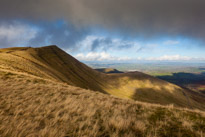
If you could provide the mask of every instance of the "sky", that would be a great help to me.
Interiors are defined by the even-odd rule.
[[[38,47],[50,45],[57,45],[71,55],[82,61],[113,62],[129,62],[152,61],[160,61],[205,62],[205,15],[205,0],[128,0],[42,0],[0,0],[0,48],[29,46],[30,47]]]

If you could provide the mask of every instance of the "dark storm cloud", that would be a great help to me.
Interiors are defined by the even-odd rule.
[[[0,18],[18,18],[49,20],[64,19],[70,21],[78,27],[91,26],[98,26],[104,27],[108,29],[112,29],[123,32],[144,37],[152,37],[164,35],[175,36],[184,36],[202,39],[205,37],[205,15],[204,17],[205,9],[205,0],[0,0]]]

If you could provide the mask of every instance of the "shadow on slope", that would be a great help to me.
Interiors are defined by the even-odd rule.
[[[100,72],[106,73],[110,74],[108,73],[125,73],[116,69],[110,68],[97,68],[99,69],[94,69]]]
[[[193,90],[197,92],[205,93],[205,72],[199,73],[201,74],[187,73],[182,72],[178,73],[173,73],[173,75],[169,76],[158,76],[158,78],[162,79],[175,84],[189,89]]]
[[[189,73],[180,72],[178,73],[173,73],[173,75],[169,76],[171,75],[167,76],[169,75],[165,76],[158,76],[158,78],[165,80],[178,85],[196,84],[205,82],[205,72],[199,74]]]

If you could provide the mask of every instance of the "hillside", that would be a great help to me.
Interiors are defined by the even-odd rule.
[[[48,47],[34,48],[14,48],[0,49],[0,69],[15,72],[25,73],[27,74],[45,79],[48,79],[53,81],[66,83],[70,85],[101,92],[104,93],[113,95],[122,98],[132,99],[146,102],[162,104],[164,105],[171,104],[182,107],[204,109],[205,107],[204,105],[205,99],[204,97],[193,92],[183,89],[178,86],[140,72],[136,72],[113,74],[107,74],[99,72],[90,68],[77,60],[56,46],[46,46]]]
[[[189,73],[180,72],[176,73],[171,74],[173,75],[166,76],[168,75],[158,76],[158,78],[171,82],[169,83],[173,83],[180,86],[185,87],[192,90],[196,92],[203,93],[205,93],[205,74],[204,72],[198,73]]]
[[[172,136],[182,136],[186,137],[189,136],[194,137],[205,136],[205,113],[201,111],[175,108],[172,105],[168,106],[164,106],[145,103],[130,100],[122,99],[112,96],[76,87],[70,86],[68,84],[47,79],[40,78],[29,74],[18,72],[14,72],[6,70],[0,70],[0,136],[5,137],[11,137],[18,136],[22,137],[27,136],[65,137],[78,137],[82,136],[99,137],[117,137],[115,136],[124,137],[151,137],[155,136],[159,137]]]
[[[110,68],[97,68],[99,69],[94,69],[100,72],[107,73],[123,73],[123,72],[116,69]]]

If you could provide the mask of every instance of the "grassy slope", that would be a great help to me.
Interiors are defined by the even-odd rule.
[[[90,136],[97,137],[102,136],[113,137],[118,136],[125,137],[142,137],[146,136],[151,137],[155,136],[159,137],[170,136],[190,136],[194,137],[205,136],[205,113],[200,111],[176,108],[172,106],[166,106],[156,105],[118,98],[112,96],[75,87],[59,82],[44,79],[23,73],[0,70],[0,136],[50,136],[54,137],[69,136]]]
[[[154,103],[167,104],[174,104],[178,106],[187,107],[191,107],[195,108],[204,109],[203,103],[205,100],[197,95],[197,99],[192,98],[193,95],[185,90],[175,85],[169,83],[139,72],[118,74],[106,74],[96,71],[81,63],[57,47],[55,46],[47,46],[49,47],[37,48],[20,48],[0,49],[0,68],[13,71],[22,72],[43,78],[48,79],[55,81],[67,83],[71,85],[102,92],[110,94],[123,98],[127,98]]]
[[[0,54],[0,63],[4,65],[5,68],[5,66],[10,67],[16,71],[26,72],[33,75],[55,80],[68,83],[68,84],[78,86],[84,88],[91,88],[93,89],[102,91],[98,84],[92,84],[99,81],[96,76],[97,75],[94,70],[93,70],[89,68],[85,65],[79,62],[78,61],[55,46],[48,46],[50,47],[38,48],[28,48],[26,49],[24,48],[13,51],[15,50],[8,49],[5,53],[5,48],[4,50],[3,48],[4,52]]]

